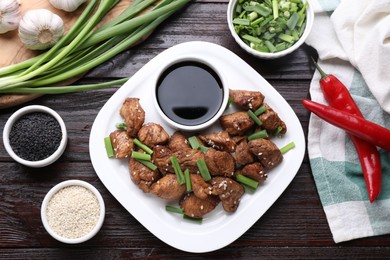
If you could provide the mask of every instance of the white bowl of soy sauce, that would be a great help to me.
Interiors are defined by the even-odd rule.
[[[204,129],[215,123],[223,113],[227,105],[229,97],[229,89],[220,71],[208,61],[193,57],[183,57],[170,62],[164,66],[162,66],[157,78],[153,95],[153,101],[159,114],[162,119],[175,129],[186,131],[196,131]]]
[[[53,163],[62,155],[66,147],[67,141],[67,132],[65,124],[59,114],[49,107],[38,105],[31,105],[22,108],[13,113],[7,121],[4,127],[3,134],[3,140],[4,146],[9,155],[16,161],[26,166],[34,168],[44,167]]]

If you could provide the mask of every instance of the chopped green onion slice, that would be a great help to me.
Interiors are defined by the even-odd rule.
[[[280,151],[282,154],[288,153],[287,152],[295,147],[295,143],[293,142],[291,142],[281,148]]]
[[[261,120],[258,118],[252,110],[248,110],[247,112],[248,114],[257,125],[261,126],[262,124]]]
[[[300,17],[298,13],[293,13],[287,22],[287,27],[291,30],[293,30],[296,26]]]
[[[181,185],[185,183],[185,180],[184,175],[182,171],[176,156],[171,156],[170,159],[172,165],[177,178],[179,184]]]
[[[282,126],[278,126],[274,133],[272,134],[275,136],[279,135],[279,133],[283,130]]]
[[[108,136],[109,137],[105,137],[104,140],[107,156],[110,158],[115,156],[115,154],[111,141],[110,137]]]
[[[199,150],[200,150],[205,153],[206,153],[209,148],[205,146],[201,145],[200,144]]]
[[[191,217],[187,215],[183,214],[183,219],[191,220],[192,221],[196,222],[200,224],[202,223],[202,218],[199,218]]]
[[[262,40],[253,36],[249,35],[250,34],[246,34],[242,36],[242,38],[251,42],[261,44],[262,42]]]
[[[236,179],[237,181],[250,187],[256,189],[258,187],[259,183],[256,181],[241,174],[237,174]]]
[[[279,16],[278,0],[272,0],[273,14],[274,20],[276,20]]]
[[[165,206],[166,211],[174,213],[183,214],[184,214],[183,208],[182,210],[181,208],[168,205]]]
[[[252,193],[252,194],[256,192],[256,189],[245,184],[241,183],[241,184],[245,189],[246,191]]]
[[[153,150],[146,145],[141,142],[141,141],[136,138],[134,138],[133,141],[136,146],[137,144],[137,146],[148,154],[153,154]]]
[[[197,161],[197,165],[199,170],[202,177],[205,181],[209,181],[211,178],[211,176],[205,161],[204,159],[200,159]]]
[[[126,123],[122,122],[123,123],[118,123],[116,124],[116,128],[120,130],[126,130],[127,128]]]
[[[250,25],[250,20],[248,19],[235,18],[234,20],[233,18],[233,24],[242,25]]]
[[[152,160],[151,159],[151,155],[149,154],[144,153],[135,151],[132,151],[131,157],[135,159],[143,160],[148,161]]]
[[[262,106],[255,111],[254,113],[257,117],[258,116],[265,112],[266,110],[266,106],[264,105]]]
[[[250,141],[256,139],[262,138],[264,139],[269,137],[267,131],[264,129],[260,131],[258,131],[248,136],[248,140]]]
[[[158,168],[157,166],[150,161],[143,160],[137,159],[135,160],[138,162],[139,162],[147,167],[153,171],[157,170]]]
[[[196,136],[192,136],[188,138],[189,143],[192,149],[198,149],[200,146],[200,144]]]
[[[186,190],[187,192],[191,192],[192,190],[192,185],[191,180],[190,173],[188,169],[187,168],[184,172],[186,186]]]

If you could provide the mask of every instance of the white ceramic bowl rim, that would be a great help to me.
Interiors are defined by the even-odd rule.
[[[47,193],[42,203],[41,208],[41,218],[43,225],[46,230],[52,237],[61,242],[69,244],[76,244],[84,242],[96,235],[102,226],[104,221],[105,215],[105,206],[104,201],[99,191],[92,185],[87,182],[80,180],[68,180],[57,184]],[[86,188],[92,192],[96,197],[99,203],[100,210],[100,214],[97,222],[94,228],[90,232],[83,236],[78,238],[73,239],[67,238],[62,237],[52,230],[48,223],[46,213],[46,209],[50,200],[54,194],[60,190],[65,187],[69,187],[70,186],[81,186]]]
[[[202,59],[194,55],[188,55],[173,60],[162,66],[158,72],[156,77],[152,95],[154,105],[161,118],[175,129],[179,129],[185,131],[195,131],[207,128],[217,121],[223,113],[227,105],[229,97],[229,88],[224,76],[219,69],[206,59]],[[190,61],[202,63],[210,68],[217,74],[221,81],[223,89],[223,99],[220,107],[216,114],[212,118],[205,122],[201,124],[195,125],[184,125],[176,122],[167,117],[158,104],[156,92],[157,83],[160,78],[165,71],[170,67],[176,64],[187,61]]]
[[[314,12],[310,0],[301,0],[304,2],[308,2],[308,5],[306,9],[306,26],[304,32],[301,36],[298,41],[294,43],[291,47],[282,51],[273,53],[260,52],[252,48],[245,43],[234,30],[234,26],[232,22],[233,18],[233,14],[236,4],[238,0],[230,0],[228,5],[227,12],[227,20],[229,29],[233,37],[238,44],[245,50],[249,53],[257,57],[267,59],[273,59],[281,57],[291,53],[297,49],[305,42],[307,37],[310,33],[313,25],[314,16]]]
[[[3,140],[5,148],[9,155],[16,161],[24,165],[32,167],[43,167],[48,165],[52,163],[58,159],[62,154],[65,149],[67,142],[67,132],[65,124],[63,120],[59,114],[52,109],[45,106],[37,105],[31,105],[22,108],[13,113],[7,121],[4,127],[3,134]],[[13,150],[10,144],[9,139],[9,135],[13,125],[21,116],[34,112],[41,112],[46,113],[54,117],[58,122],[61,128],[62,138],[58,148],[53,154],[46,158],[42,160],[36,161],[29,161],[22,158],[17,155]]]

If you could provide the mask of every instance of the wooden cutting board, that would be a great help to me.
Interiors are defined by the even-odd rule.
[[[0,34],[0,67],[4,67],[8,65],[14,64],[32,57],[33,57],[41,52],[36,51],[32,51],[24,47],[18,36],[17,30],[15,30],[4,34]],[[22,15],[25,14],[27,10],[42,9],[47,9],[60,16],[64,22],[65,32],[69,29],[77,19],[84,9],[87,3],[85,3],[75,11],[70,13],[56,9],[50,4],[48,0],[35,0],[33,1],[22,1],[20,6]],[[34,94],[14,94],[8,95],[0,95],[0,109],[2,109],[17,105],[18,105],[32,100],[42,95]],[[102,22],[103,23],[117,16],[135,0],[127,0],[119,2],[105,17]],[[75,78],[67,82],[67,84],[71,84],[80,78]]]

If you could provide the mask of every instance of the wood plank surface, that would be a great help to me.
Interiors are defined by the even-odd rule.
[[[0,147],[0,259],[253,259],[390,259],[390,235],[359,239],[338,244],[334,244],[319,198],[306,154],[298,173],[290,185],[270,209],[243,235],[231,244],[220,250],[203,254],[191,254],[173,248],[158,239],[147,230],[119,204],[101,182],[95,172],[90,161],[88,148],[90,130],[96,116],[103,105],[120,86],[92,91],[60,95],[46,95],[28,103],[45,105],[54,109],[63,117],[68,129],[69,143],[63,156],[53,165],[40,169],[27,168],[11,160],[5,150],[1,138]],[[309,84],[315,69],[309,60],[311,56],[316,57],[316,52],[308,46],[304,46],[294,53],[284,58],[272,61],[259,60],[242,51],[230,36],[226,22],[227,0],[204,0],[193,2],[181,12],[171,18],[143,43],[121,54],[90,72],[79,83],[101,82],[110,79],[132,75],[150,60],[164,50],[179,43],[198,40],[216,43],[233,51],[252,66],[272,84],[290,104],[299,118],[306,136],[309,119],[309,114],[300,103],[301,99],[309,96]],[[43,198],[50,188],[60,182],[69,179],[81,179],[89,182],[101,192],[106,204],[106,220],[100,232],[88,242],[78,245],[69,245],[58,242],[49,236],[43,228],[40,218],[40,209]],[[0,110],[0,130],[2,131],[7,118],[21,106]]]

